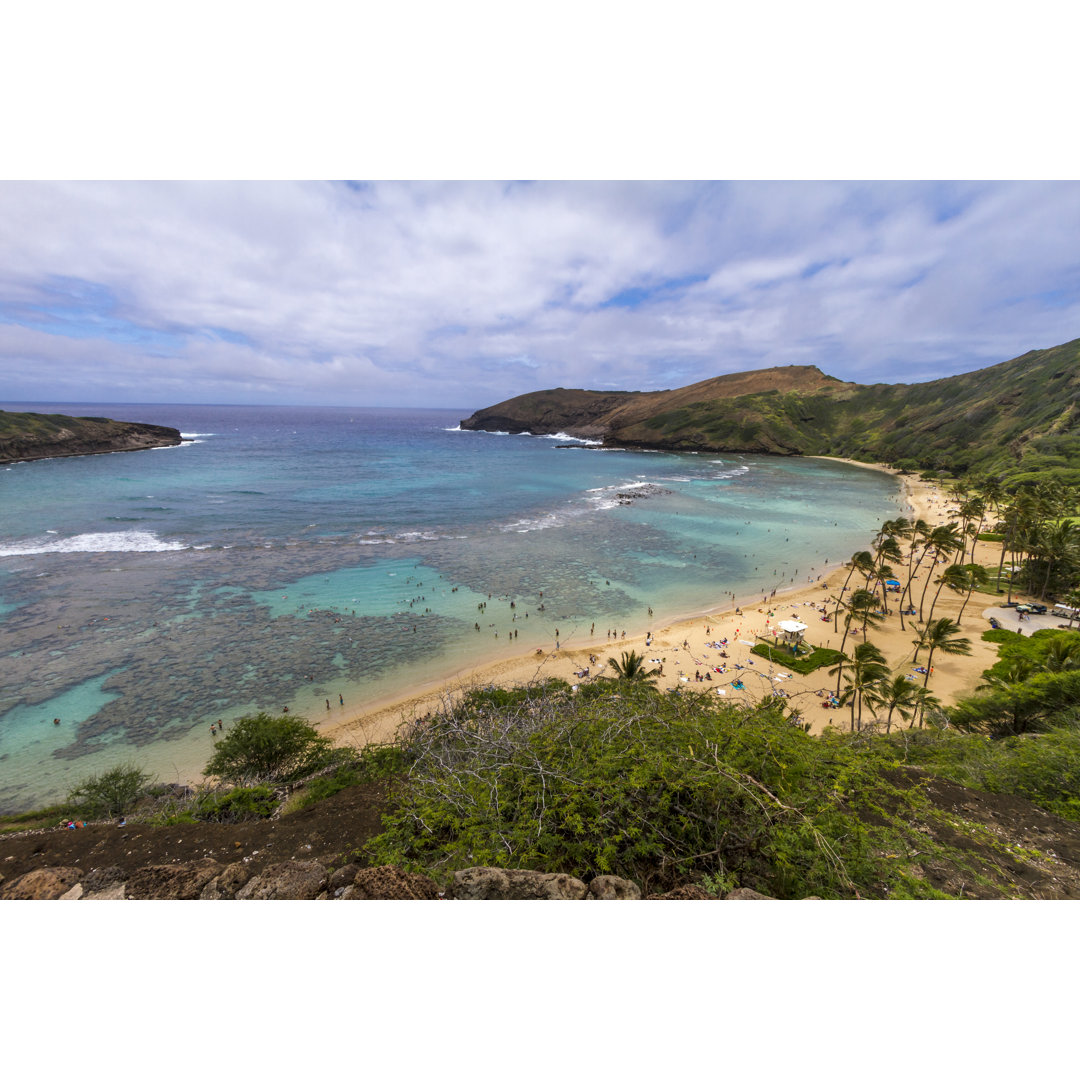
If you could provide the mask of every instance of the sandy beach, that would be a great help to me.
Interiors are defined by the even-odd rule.
[[[811,583],[763,594],[770,599],[737,609],[719,592],[718,603],[693,616],[665,622],[616,640],[598,633],[581,646],[533,651],[462,671],[452,679],[420,684],[407,696],[373,702],[351,712],[347,707],[320,729],[340,743],[358,746],[390,740],[402,723],[436,709],[443,701],[477,685],[515,686],[554,676],[575,685],[610,673],[607,660],[633,648],[663,672],[654,682],[662,689],[679,688],[684,692],[720,695],[731,701],[759,701],[781,688],[816,734],[833,724],[846,730],[851,720],[848,709],[824,709],[818,692],[837,687],[825,668],[805,677],[750,653],[750,648],[759,638],[772,639],[777,622],[795,618],[809,626],[804,637],[812,645],[838,648],[844,631],[835,632],[832,613],[849,570],[840,566]],[[989,625],[983,613],[991,604],[986,596],[974,595],[963,614],[962,627],[973,646],[970,657],[936,656],[928,688],[946,705],[972,691],[983,671],[996,660],[996,647],[979,640]],[[924,675],[915,672],[912,619],[906,619],[903,631],[893,603],[885,623],[867,636],[884,653],[892,671],[911,673],[921,686]],[[906,517],[922,518],[932,525],[948,522],[951,505],[945,493],[936,485],[909,476],[901,478],[909,505]],[[964,598],[943,589],[933,614],[957,619]],[[997,568],[999,544],[978,543],[976,561]],[[935,568],[924,565],[916,581],[916,603],[927,573],[936,576]],[[889,467],[835,458],[856,466],[894,473]],[[850,635],[844,649],[849,652],[855,643]],[[853,577],[850,589],[862,583]],[[731,687],[740,680],[745,690]]]

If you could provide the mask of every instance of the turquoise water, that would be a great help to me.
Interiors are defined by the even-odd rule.
[[[18,809],[64,793],[72,778],[128,759],[148,763],[164,778],[197,774],[208,755],[210,722],[285,705],[318,719],[334,719],[340,695],[353,707],[479,663],[541,646],[584,644],[611,629],[636,633],[664,620],[811,580],[868,543],[881,520],[904,510],[896,481],[879,473],[831,462],[732,455],[605,451],[569,439],[461,432],[456,411],[25,404],[4,408],[110,416],[176,426],[192,439],[179,448],[19,464],[0,471],[0,809]]]

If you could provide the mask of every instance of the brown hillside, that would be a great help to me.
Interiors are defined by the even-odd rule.
[[[613,409],[605,418],[608,427],[615,430],[628,427],[645,420],[651,416],[702,401],[733,398],[772,391],[781,392],[819,393],[854,387],[853,383],[846,383],[824,374],[815,366],[801,366],[791,365],[730,374],[712,378],[681,388],[638,395]]]

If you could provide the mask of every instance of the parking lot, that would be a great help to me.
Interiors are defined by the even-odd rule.
[[[1068,618],[1053,615],[1049,610],[1045,615],[1030,614],[1022,620],[1015,608],[994,606],[984,609],[983,614],[986,619],[994,617],[1002,628],[1017,631],[1025,636],[1031,636],[1036,630],[1064,628],[1068,628]],[[1073,630],[1078,629],[1079,623],[1074,619]]]

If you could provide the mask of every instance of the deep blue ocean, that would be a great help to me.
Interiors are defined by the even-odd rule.
[[[635,634],[674,616],[693,614],[812,579],[868,543],[881,521],[905,510],[896,480],[881,473],[823,460],[603,450],[579,440],[460,431],[461,411],[168,405],[13,403],[3,409],[101,416],[177,426],[191,441],[174,448],[0,466],[0,810],[22,809],[62,795],[85,776],[122,761],[139,763],[165,781],[198,773],[209,754],[211,721],[284,706],[319,721],[341,719],[341,698],[352,709],[485,661],[553,645],[558,627],[563,648],[604,639],[608,628]]]

